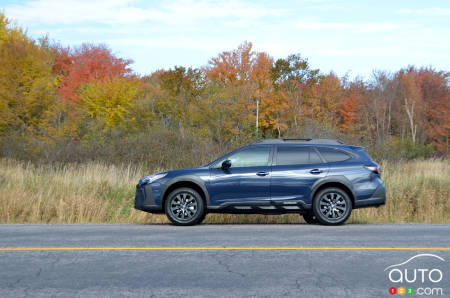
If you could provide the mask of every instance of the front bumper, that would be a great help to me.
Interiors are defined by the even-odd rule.
[[[382,184],[378,186],[378,187],[370,198],[362,200],[357,200],[354,205],[354,209],[359,208],[374,207],[378,207],[385,204],[386,200],[386,193],[385,188],[383,184]]]
[[[137,185],[136,187],[135,202],[135,209],[136,209],[148,212],[158,213],[162,212],[162,207],[158,205],[156,205],[153,194],[151,184],[147,184],[142,186]]]

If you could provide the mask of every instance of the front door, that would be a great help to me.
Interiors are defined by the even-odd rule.
[[[270,200],[270,183],[271,171],[270,166],[271,146],[257,146],[245,148],[225,158],[231,161],[231,167],[226,170],[221,169],[222,160],[210,168],[209,192],[212,205],[219,205],[225,203],[238,203],[242,204]]]

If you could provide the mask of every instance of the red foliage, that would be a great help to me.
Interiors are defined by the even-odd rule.
[[[73,49],[67,48],[56,48],[56,53],[54,69],[57,74],[60,75],[60,83],[58,88],[58,92],[62,101],[67,101],[72,102],[77,100],[78,95],[76,91],[78,86],[82,83],[87,83],[96,80],[103,81],[114,77],[130,75],[132,71],[129,66],[133,61],[115,57],[110,50],[104,45],[99,45],[83,44],[81,47]]]

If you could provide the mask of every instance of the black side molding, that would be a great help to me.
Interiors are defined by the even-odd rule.
[[[224,203],[219,206],[208,206],[208,212],[213,213],[222,213],[245,214],[277,214],[306,212],[312,208],[311,204],[304,203],[303,201],[268,201],[238,202],[232,202]]]

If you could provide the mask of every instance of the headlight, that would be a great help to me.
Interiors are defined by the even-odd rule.
[[[157,180],[162,178],[168,174],[166,173],[159,173],[161,174],[156,174],[147,176],[143,178],[139,181],[139,186],[145,185],[146,184],[151,183]]]

